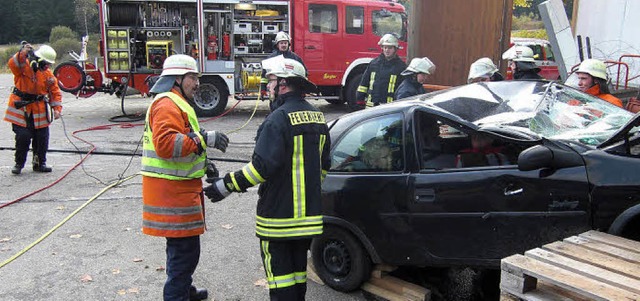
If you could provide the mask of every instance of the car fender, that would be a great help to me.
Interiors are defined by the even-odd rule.
[[[336,226],[342,228],[346,230],[355,236],[362,244],[369,255],[371,259],[374,263],[378,264],[382,263],[382,261],[371,243],[366,236],[358,227],[351,223],[343,219],[336,217],[328,216],[324,216],[323,221],[325,225],[331,225]]]
[[[348,78],[351,73],[354,69],[363,65],[367,65],[374,59],[372,58],[359,58],[355,60],[347,67],[347,68],[342,78],[342,83],[341,83],[343,87],[345,86]]]
[[[608,229],[608,233],[615,235],[620,235],[625,228],[629,222],[636,218],[640,217],[640,203],[629,208],[624,211],[616,218]]]

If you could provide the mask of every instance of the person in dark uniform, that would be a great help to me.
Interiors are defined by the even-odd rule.
[[[426,92],[423,86],[427,81],[429,76],[435,72],[435,65],[426,57],[421,58],[414,58],[406,69],[400,74],[405,77],[395,94],[395,100],[412,96],[426,93]]]
[[[362,78],[356,94],[356,103],[367,108],[386,103],[393,102],[395,92],[403,80],[403,77],[399,75],[407,67],[405,62],[398,57],[397,52],[399,45],[397,37],[392,34],[385,34],[377,44],[382,47],[382,53],[377,57],[371,61]]]
[[[534,58],[533,50],[526,46],[515,45],[503,53],[502,58],[508,60],[509,67],[510,67],[513,73],[513,79],[522,80],[532,79],[534,80],[543,79],[543,77],[538,74],[541,69],[536,66]]]
[[[275,49],[267,58],[272,58],[281,55],[285,58],[297,60],[300,63],[306,68],[302,59],[295,53],[291,49],[291,39],[289,35],[285,32],[281,31],[276,34],[275,41]],[[268,93],[266,86],[268,81],[266,77],[266,69],[263,67],[261,78],[260,95],[261,99],[264,100],[264,98]],[[270,102],[270,108],[272,105]],[[305,76],[308,74],[306,72]]]
[[[318,88],[305,77],[306,71],[303,65],[295,60],[277,57],[263,61],[263,66],[274,66],[267,68],[268,90],[275,95],[275,109],[267,117],[259,129],[256,144],[251,162],[236,172],[228,173],[223,177],[207,181],[213,184],[204,188],[205,194],[213,202],[220,201],[232,192],[245,192],[248,188],[259,184],[256,223],[256,235],[260,240],[263,263],[269,287],[270,300],[305,300],[307,275],[306,271],[307,253],[313,237],[323,233],[323,224],[321,210],[321,184],[331,164],[329,155],[330,145],[329,131],[323,114],[304,99],[304,93],[313,92]],[[264,62],[270,60],[280,60],[274,63]]]

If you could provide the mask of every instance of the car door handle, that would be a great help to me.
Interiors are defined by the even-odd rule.
[[[416,189],[415,194],[415,201],[418,202],[434,202],[435,200],[435,190],[433,189]]]
[[[314,47],[316,46],[310,45],[306,46],[303,48],[308,49],[312,50],[317,49]]]
[[[510,189],[513,187],[508,187],[504,189],[504,195],[506,196],[510,196],[522,193],[525,190],[522,188],[514,189]]]
[[[369,51],[376,51],[380,49],[377,48],[368,48]]]

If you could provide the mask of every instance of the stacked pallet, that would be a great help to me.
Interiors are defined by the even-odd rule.
[[[538,248],[527,251],[524,255],[514,255],[501,260],[501,301],[514,300],[640,300],[640,242],[630,240],[596,231],[589,231],[582,234],[551,243]]]

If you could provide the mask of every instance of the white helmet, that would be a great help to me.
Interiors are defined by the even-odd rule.
[[[416,73],[432,74],[435,72],[436,66],[426,57],[421,58],[416,58],[412,59],[409,65],[401,74],[401,75],[405,76]]]
[[[575,72],[586,73],[594,77],[602,79],[607,80],[606,66],[604,62],[596,59],[586,59],[580,64],[578,70]]]
[[[306,92],[315,92],[317,89],[316,85],[312,83],[307,79],[306,74],[306,70],[304,66],[299,62],[293,59],[284,58],[283,54],[278,56],[264,60],[262,63],[263,68],[267,71],[265,76],[274,75],[281,78],[299,78],[303,79],[303,87],[300,87]]]
[[[177,76],[193,73],[199,76],[201,75],[198,70],[197,64],[194,58],[190,56],[182,54],[174,54],[165,59],[162,72],[159,78],[150,90],[151,93],[161,93],[170,91],[176,81]]]
[[[276,34],[275,41],[276,44],[281,41],[286,41],[290,43],[291,43],[290,35],[283,31],[281,31]]]
[[[498,69],[489,57],[484,57],[479,59],[472,63],[469,70],[468,81],[469,83],[473,79],[481,77],[491,77],[494,73],[498,71]]]
[[[526,46],[514,45],[502,54],[502,59],[515,61],[530,62],[535,62],[534,57],[533,50]]]
[[[34,54],[38,57],[50,64],[54,64],[57,54],[55,50],[51,47],[47,45],[43,45],[39,47],[39,48]]]
[[[382,36],[378,43],[379,46],[392,46],[398,48],[399,46],[398,38],[394,35],[389,33]]]
[[[194,58],[190,56],[182,54],[176,54],[170,56],[164,61],[161,76],[174,75],[183,75],[189,73],[195,73],[200,75],[198,69],[197,64]]]

